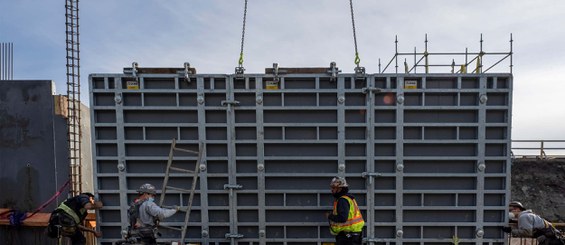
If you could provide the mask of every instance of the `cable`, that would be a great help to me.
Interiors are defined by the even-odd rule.
[[[244,42],[245,32],[246,22],[247,8],[248,0],[245,0],[244,10],[243,21],[242,33],[241,40],[241,44],[239,60],[238,61],[239,67],[242,67],[243,63],[243,56]]]
[[[353,5],[353,0],[350,0],[350,8],[352,23],[353,34],[355,51],[355,58],[354,62],[359,68],[360,58],[358,52],[357,42],[356,35],[356,31],[354,14]]]

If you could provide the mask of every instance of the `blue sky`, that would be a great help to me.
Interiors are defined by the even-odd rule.
[[[513,139],[565,139],[565,129],[562,125],[565,120],[565,77],[562,73],[565,69],[565,30],[562,26],[565,21],[565,1],[559,0],[527,1],[521,0],[434,1],[430,0],[414,1],[405,0],[383,1],[355,0],[354,4],[361,65],[370,73],[378,72],[378,58],[385,64],[394,54],[394,39],[397,34],[400,52],[422,51],[424,47],[424,35],[428,34],[430,52],[464,52],[466,47],[473,52],[478,52],[480,35],[483,34],[483,49],[487,52],[509,52],[510,33],[514,38],[514,68]],[[84,0],[80,2],[81,46],[81,75],[83,100],[88,104],[88,73],[119,73],[134,61],[145,67],[181,67],[184,62],[189,62],[201,73],[232,74],[238,60],[244,0]],[[326,66],[334,60],[345,73],[353,73],[354,63],[353,39],[348,0],[249,0],[244,63],[247,73],[260,73],[275,62],[286,67],[313,67]],[[65,95],[65,16],[64,1],[38,0],[0,0],[0,42],[14,42],[14,79],[53,79],[57,85],[57,93]],[[500,71],[507,72],[508,64],[502,63]]]

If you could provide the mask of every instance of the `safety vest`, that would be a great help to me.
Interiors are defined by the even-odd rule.
[[[72,217],[76,224],[80,224],[81,219],[75,211],[69,207],[68,207],[64,202],[59,205],[58,209],[60,209],[62,210],[71,217]],[[81,210],[81,215],[83,215],[86,211],[83,207]]]
[[[345,195],[339,198],[345,198],[349,204],[349,211],[347,220],[343,223],[334,222],[330,220],[330,232],[332,235],[336,235],[341,232],[362,232],[362,228],[364,227],[364,221],[358,206],[355,200]],[[333,208],[333,214],[337,216],[337,209],[338,199],[334,201]]]

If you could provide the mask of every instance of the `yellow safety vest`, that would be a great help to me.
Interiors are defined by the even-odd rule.
[[[345,195],[340,198],[345,198],[349,203],[349,213],[346,222],[342,223],[334,222],[330,220],[330,232],[332,235],[336,235],[341,232],[362,232],[362,228],[364,227],[364,221],[358,206],[355,200]],[[333,206],[333,214],[337,216],[337,208],[338,200],[335,200]]]
[[[77,213],[69,207],[68,207],[64,202],[60,204],[58,208],[59,209],[63,210],[65,213],[72,217],[76,224],[80,224],[81,219],[80,218]],[[83,208],[80,210],[81,214],[82,216],[86,210]]]

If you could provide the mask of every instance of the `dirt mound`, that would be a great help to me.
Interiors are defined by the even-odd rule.
[[[565,222],[565,159],[531,160],[518,159],[513,161],[512,165],[511,190],[511,200],[521,201],[526,207],[550,221],[555,222]]]

